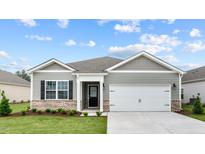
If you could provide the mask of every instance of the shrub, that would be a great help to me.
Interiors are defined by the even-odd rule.
[[[69,113],[70,116],[72,116],[76,114],[77,113],[73,110],[70,110]]]
[[[26,111],[22,110],[21,113],[23,116],[26,115]]]
[[[40,110],[37,111],[38,114],[42,114],[42,111]]]
[[[37,110],[36,108],[33,108],[32,111],[33,112],[35,113]]]
[[[51,110],[51,113],[54,114],[56,113],[56,110]]]
[[[64,109],[62,109],[61,112],[63,114],[67,114],[67,111]]]
[[[27,106],[27,111],[30,110],[30,106]]]
[[[193,105],[192,112],[195,114],[202,114],[204,110],[202,106],[201,101],[199,96],[197,96],[196,100],[195,100]]]
[[[71,111],[75,114],[77,114],[77,110],[72,109],[74,110]]]
[[[100,111],[96,112],[96,114],[98,117],[102,115],[102,112],[98,112]]]
[[[59,113],[62,112],[62,108],[58,108],[57,110]]]
[[[45,111],[46,113],[50,113],[51,111],[51,109],[46,109]]]
[[[88,112],[83,112],[83,114],[86,118],[88,116]]]
[[[12,109],[10,107],[9,103],[9,99],[6,98],[5,93],[3,90],[1,93],[0,108],[0,116],[5,116],[9,115],[12,111]]]

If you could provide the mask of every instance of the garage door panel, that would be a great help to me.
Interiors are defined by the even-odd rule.
[[[124,85],[120,84],[122,85],[110,85],[110,110],[113,111],[170,111],[170,98],[171,90],[169,85],[141,85]]]

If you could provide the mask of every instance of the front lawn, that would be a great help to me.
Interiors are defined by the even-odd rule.
[[[107,118],[105,117],[86,117],[58,116],[53,116],[37,115],[35,116],[30,116],[8,117],[0,117],[0,134],[104,134],[106,133],[107,125]]]
[[[27,110],[27,108],[29,105],[29,103],[16,103],[14,104],[10,103],[10,106],[12,110],[12,113],[21,112],[23,110]]]
[[[183,104],[182,106],[183,110],[182,114],[186,115],[193,118],[203,121],[205,121],[205,107],[204,109],[204,113],[202,114],[193,114],[192,111],[192,105]]]

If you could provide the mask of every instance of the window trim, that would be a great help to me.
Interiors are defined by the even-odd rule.
[[[45,80],[45,84],[44,82],[45,86],[44,84],[45,88],[45,100],[69,100],[69,80]],[[47,99],[46,96],[46,90],[47,92],[46,87],[46,83],[49,81],[55,81],[56,83],[56,90],[55,88],[56,94],[56,98],[54,99]],[[62,82],[60,81],[64,82],[62,81],[67,82],[67,99],[58,99],[58,82]]]

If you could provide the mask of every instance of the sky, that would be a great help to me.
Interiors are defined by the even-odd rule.
[[[19,70],[26,69],[26,70],[52,58],[55,58],[65,63],[88,59],[105,56],[110,56],[124,59],[137,53],[143,50],[148,52],[186,71],[198,67],[205,65],[205,20],[179,20],[170,19],[158,20],[152,20],[146,19],[142,20],[84,20],[68,20],[66,19],[54,20],[22,19],[20,20],[0,20],[0,69],[15,72]]]

